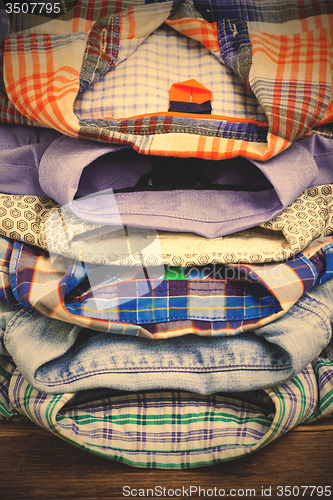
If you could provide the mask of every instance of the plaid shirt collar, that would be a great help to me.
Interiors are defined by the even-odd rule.
[[[5,37],[3,60],[4,88],[2,92],[1,120],[11,123],[37,123],[54,128],[68,135],[101,141],[130,143],[137,151],[146,154],[163,154],[218,159],[240,155],[262,161],[274,156],[317,126],[331,122],[333,117],[332,96],[332,1],[326,0],[317,1],[315,17],[309,0],[305,7],[284,5],[272,0],[270,4],[255,2],[226,2],[208,7],[205,2],[160,1],[146,4],[140,1],[134,3],[93,1],[93,6],[82,0],[77,2],[74,9],[55,20],[36,26],[29,26],[20,34],[15,23],[22,23],[22,16],[10,16],[13,33]],[[213,89],[213,110],[211,115],[196,115],[168,112],[169,83],[164,90],[161,86],[162,72],[168,74],[168,58],[177,58],[171,65],[182,67],[190,60],[199,57],[203,50],[210,62],[210,84]],[[146,70],[138,52],[158,38],[149,36],[158,32],[163,24],[164,36],[172,37],[177,48],[164,56],[159,53],[158,61],[162,60],[162,66],[155,73],[150,70],[149,77],[165,95],[157,97],[162,109],[142,107],[130,117],[132,88],[127,85],[129,81],[139,82],[139,73]],[[112,102],[107,102],[106,88],[114,76],[118,75],[116,88],[124,88],[124,95],[115,97]],[[180,49],[181,35],[187,37],[194,52],[186,56]],[[216,64],[221,69],[226,86],[225,92],[220,85],[222,74],[214,80]],[[127,111],[118,115],[113,106],[122,100]],[[156,93],[148,88],[140,88],[140,93],[149,95],[148,104]],[[122,76],[120,67],[126,61],[134,62]],[[234,103],[230,111],[218,105],[218,101]],[[10,32],[8,20],[4,19],[4,29]],[[244,103],[252,103],[251,111]],[[228,86],[230,78],[235,83]]]
[[[333,247],[332,238],[317,240],[304,252],[287,262],[264,265],[231,264],[227,266],[211,266],[182,269],[167,267],[165,277],[150,279],[144,268],[128,268],[127,274],[115,275],[112,266],[88,266],[76,260],[68,264],[68,259],[62,258],[53,266],[49,254],[39,248],[1,237],[0,254],[2,266],[0,293],[1,300],[22,305],[44,315],[90,328],[117,333],[159,338],[191,333],[222,335],[234,334],[269,323],[282,315],[305,293],[313,286],[331,278],[333,270]]]

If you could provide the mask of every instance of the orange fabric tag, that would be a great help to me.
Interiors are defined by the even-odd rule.
[[[172,84],[170,91],[169,97],[170,101],[187,102],[191,102],[201,104],[207,101],[212,102],[212,92],[207,88],[194,79],[191,79],[186,81],[178,83]]]

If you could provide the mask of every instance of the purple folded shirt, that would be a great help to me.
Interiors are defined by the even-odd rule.
[[[4,193],[50,197],[73,212],[79,217],[92,222],[118,225],[121,219],[123,225],[164,230],[193,232],[212,238],[236,232],[270,220],[281,212],[300,194],[309,187],[333,182],[333,140],[316,135],[298,141],[285,151],[264,163],[239,157],[228,160],[207,160],[149,156],[139,154],[128,145],[104,144],[86,140],[72,138],[46,128],[0,124],[0,191]]]

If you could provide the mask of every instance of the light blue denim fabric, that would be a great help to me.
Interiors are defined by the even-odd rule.
[[[8,356],[9,354],[5,348],[3,341],[3,337],[9,323],[15,322],[15,318],[17,314],[21,314],[22,309],[19,306],[10,304],[5,302],[0,302],[0,355]]]
[[[8,321],[8,304],[0,304],[1,309],[6,315],[6,321],[2,321],[4,346],[29,384],[42,391],[52,393],[70,392],[101,387],[127,391],[170,388],[206,394],[224,391],[247,391],[281,383],[300,371],[321,352],[330,341],[333,304],[333,279],[312,290],[297,302],[287,314],[267,326],[232,337],[201,337],[190,335],[164,340],[154,340],[116,335],[90,330],[41,316],[29,310],[12,311],[12,319]]]

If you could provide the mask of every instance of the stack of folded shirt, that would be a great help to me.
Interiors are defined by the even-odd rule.
[[[74,5],[52,4],[48,12],[31,13],[0,11],[1,62],[2,66],[0,144],[0,416],[13,421],[29,419],[88,451],[143,467],[175,468],[207,465],[253,452],[297,425],[333,414],[333,353],[332,340],[333,292],[333,103],[333,4],[320,0],[313,11],[311,0],[261,3],[245,0],[216,3],[195,0],[108,2],[78,0]]]

